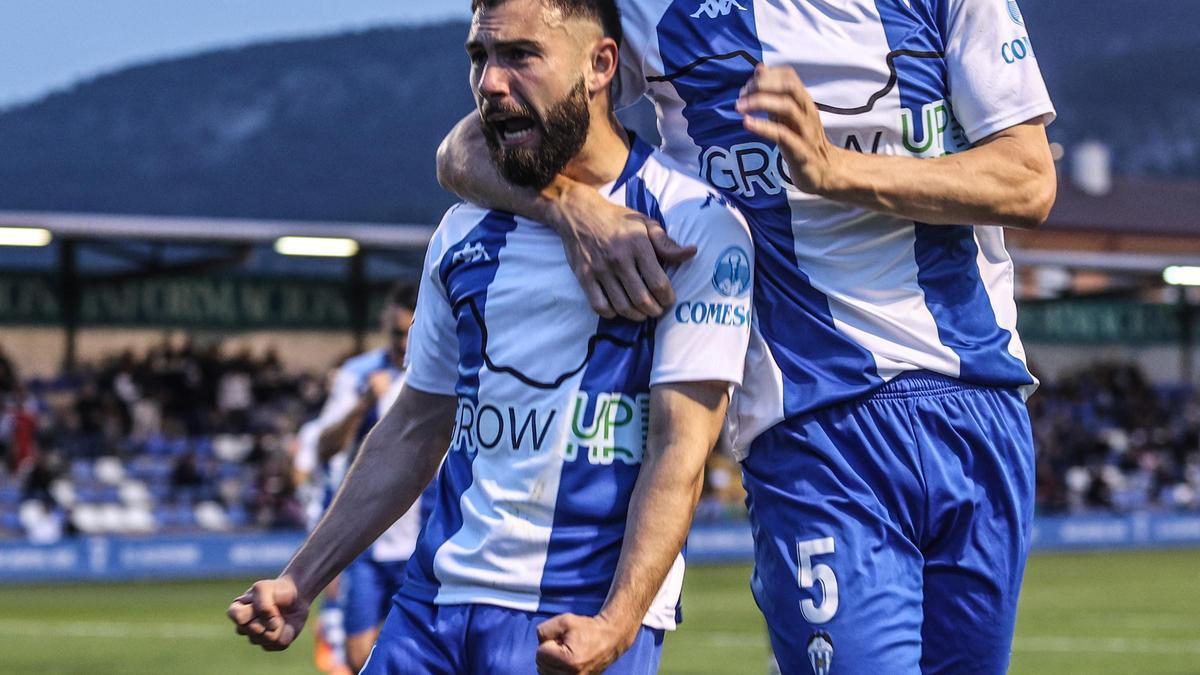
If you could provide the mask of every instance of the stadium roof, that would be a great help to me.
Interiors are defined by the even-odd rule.
[[[1047,222],[1036,230],[1007,230],[1006,235],[1014,260],[1023,265],[1042,265],[1071,268],[1157,274],[1170,265],[1200,265],[1200,182],[1143,178],[1115,177],[1110,192],[1100,196],[1088,195],[1066,180],[1060,180],[1057,201]]]
[[[1185,236],[1200,237],[1200,181],[1189,181],[1126,177],[1114,179],[1111,190],[1103,196],[1090,196],[1066,181],[1060,181],[1057,202],[1045,227],[1049,229],[1161,236]]]
[[[379,249],[425,249],[435,228],[431,225],[257,220],[216,218],[0,211],[0,227],[36,227],[48,230],[57,237],[75,239],[128,239],[206,243],[254,243],[271,242],[285,236],[352,238],[363,247]]]

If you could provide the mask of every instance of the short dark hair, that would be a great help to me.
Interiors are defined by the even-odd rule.
[[[385,303],[385,307],[402,307],[411,311],[415,306],[415,299],[417,291],[416,287],[412,284],[399,283],[390,288],[387,293]]]
[[[578,17],[589,18],[600,24],[606,37],[610,37],[620,45],[623,36],[619,11],[614,0],[538,0],[549,6],[559,9],[565,17],[573,18]],[[507,0],[472,0],[471,7],[473,13],[477,12],[482,9],[490,9],[502,4]]]

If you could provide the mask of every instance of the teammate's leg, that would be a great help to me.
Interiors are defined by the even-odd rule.
[[[930,496],[930,524],[923,549],[926,558],[922,672],[931,674],[998,675],[1007,671],[1016,616],[1017,602],[1029,547],[1034,495],[1034,455],[1026,407],[1016,391],[968,388],[956,395],[921,401],[916,408],[916,428],[924,437],[924,461]]]
[[[344,627],[344,614],[340,597],[340,574],[322,593],[318,621],[317,638],[314,644],[314,659],[316,668],[321,672],[334,673],[344,673],[346,669],[346,635]]]
[[[776,427],[758,439],[742,466],[755,542],[756,565],[751,587],[764,614],[781,671],[787,674],[869,673],[912,674],[919,672],[922,610],[922,557],[915,543],[925,502],[919,462],[903,401],[884,396],[826,410]]]
[[[361,669],[378,637],[381,626],[390,610],[393,600],[404,578],[405,561],[375,561],[364,555],[347,569],[349,591],[346,606],[346,643],[347,661],[352,671],[357,672]]]
[[[385,595],[382,586],[383,582],[376,564],[370,557],[368,551],[352,562],[342,573],[341,595],[344,612],[344,621],[346,637],[346,661],[352,672],[360,672],[378,635],[379,627],[383,617],[380,613],[381,606],[386,607],[391,595]]]
[[[534,613],[483,605],[473,605],[471,624],[468,640],[470,661],[467,673],[482,675],[522,675],[538,672],[536,665],[536,653],[538,646],[537,627],[554,615],[549,613]],[[604,672],[608,675],[647,675],[657,673],[665,632],[642,627],[633,645]]]

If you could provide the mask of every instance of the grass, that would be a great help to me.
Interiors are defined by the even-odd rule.
[[[117,675],[169,672],[176,675],[311,673],[311,639],[307,630],[298,645],[280,654],[263,654],[234,635],[223,614],[226,603],[249,583],[245,581],[0,587],[0,673]],[[1029,565],[1014,649],[1013,674],[1200,674],[1200,550],[1034,556]],[[685,599],[686,623],[666,644],[662,674],[764,674],[767,653],[763,625],[747,589],[748,567],[699,567],[689,570]]]

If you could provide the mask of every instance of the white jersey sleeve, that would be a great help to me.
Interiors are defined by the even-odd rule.
[[[398,398],[406,380],[406,373],[401,372],[399,375],[393,378],[385,395],[378,400],[376,404],[376,411],[379,418],[382,419]]]
[[[329,393],[318,417],[310,423],[315,430],[309,432],[319,436],[321,432],[345,419],[357,405],[363,393],[361,389],[361,378],[348,368],[342,367],[335,373]]]
[[[318,448],[318,440],[321,430],[316,421],[312,420],[302,425],[297,433],[297,451],[293,459],[293,465],[294,469],[307,475],[311,475],[317,470],[319,457]]]
[[[427,393],[452,396],[456,394],[459,353],[456,320],[448,299],[448,294],[441,279],[440,270],[443,255],[449,247],[445,232],[447,223],[453,218],[457,209],[452,209],[446,216],[430,244],[427,252],[410,334],[406,359],[406,385]]]
[[[754,252],[747,224],[739,213],[717,194],[711,193],[704,199],[687,201],[664,213],[668,231],[677,242],[697,245],[698,255],[668,272],[677,298],[677,303],[657,321],[651,385],[676,382],[721,381],[741,385],[751,325]]]
[[[1054,120],[1055,112],[1041,74],[1016,0],[948,0],[947,34],[944,38],[951,106],[968,139],[974,143],[989,135],[1029,120],[1039,118],[1047,125]]]

